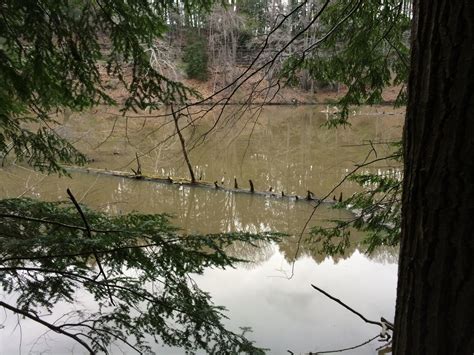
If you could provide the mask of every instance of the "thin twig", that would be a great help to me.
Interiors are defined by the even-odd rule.
[[[323,354],[334,353],[347,351],[350,350],[356,349],[368,344],[379,337],[380,336],[378,333],[377,335],[360,344],[354,346],[341,349],[325,351],[319,351],[313,354],[316,354],[314,355]]]

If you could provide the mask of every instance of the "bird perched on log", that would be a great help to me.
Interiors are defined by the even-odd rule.
[[[342,202],[343,198],[342,192],[340,192],[339,198],[338,202]]]
[[[272,192],[273,191],[273,187],[271,185],[269,188],[269,192]]]
[[[236,177],[234,177],[234,188],[237,189],[238,189],[238,185]]]
[[[214,185],[217,190],[219,188],[218,183],[217,181],[214,181]]]
[[[255,189],[254,191],[254,185],[252,181],[252,180],[249,179],[250,188],[250,192],[253,193],[254,193]]]
[[[307,195],[306,199],[308,200],[312,200],[314,199],[313,196],[314,194],[309,190],[307,190]]]

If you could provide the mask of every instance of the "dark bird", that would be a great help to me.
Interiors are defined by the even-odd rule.
[[[334,194],[332,200],[333,198],[333,202],[337,202],[336,196]]]
[[[343,198],[342,191],[339,196],[339,198],[338,202],[342,202]]]
[[[250,192],[253,193],[254,193],[255,189],[254,191],[254,185],[252,181],[252,180],[249,179],[250,188]]]
[[[309,200],[313,200],[313,193],[309,190],[307,190],[307,195],[306,199]]]
[[[173,183],[173,181],[171,177],[169,175],[168,178],[167,178],[169,183]]]
[[[281,191],[281,196],[284,197],[285,197],[284,191]]]
[[[219,188],[218,183],[217,181],[214,181],[214,185],[217,190]]]
[[[273,191],[273,187],[271,185],[269,188],[269,192],[272,192]]]
[[[238,185],[237,180],[234,176],[234,188],[237,189],[238,189]]]

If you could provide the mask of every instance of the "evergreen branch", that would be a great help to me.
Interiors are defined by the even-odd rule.
[[[99,329],[93,326],[89,325],[84,322],[80,322],[76,323],[66,323],[62,324],[58,327],[62,328],[71,327],[73,328],[78,326],[87,328],[94,332],[103,333],[108,335],[119,340],[139,354],[144,354],[140,349],[135,346],[124,337],[118,335],[118,334],[103,328],[99,328]],[[91,337],[91,342],[95,340]]]
[[[62,334],[74,340],[81,345],[88,351],[90,355],[95,355],[96,353],[91,347],[76,334],[71,333],[64,330],[60,327],[45,321],[38,316],[30,313],[24,310],[10,305],[0,300],[0,306],[13,312],[19,314],[36,322],[50,329],[57,333]]]
[[[79,204],[72,193],[69,188],[66,189],[67,193],[69,196],[74,205],[78,211],[84,223],[86,230],[87,236],[91,239],[93,239],[91,229],[87,220]],[[97,262],[100,274],[102,274],[103,277],[106,282],[107,280],[107,275],[106,275],[101,263],[100,259],[98,255],[94,250],[93,254]],[[109,294],[109,298],[112,305],[115,305],[110,289],[107,286],[107,290]]]
[[[31,217],[29,216],[24,216],[13,214],[8,214],[0,213],[0,218],[7,218],[23,220],[42,223],[47,224],[59,226],[65,228],[79,230],[86,232],[88,231],[86,227],[79,226],[75,225],[67,224],[60,222]],[[96,233],[119,233],[124,231],[116,230],[105,230],[90,228],[90,231]]]
[[[183,240],[182,238],[178,237],[175,238],[163,239],[158,243],[151,243],[132,245],[128,245],[107,249],[98,250],[90,251],[84,251],[75,253],[53,254],[34,256],[15,257],[11,257],[0,259],[0,264],[12,261],[41,260],[60,258],[74,258],[82,256],[88,256],[95,253],[100,255],[104,254],[110,254],[125,251],[123,250],[144,249],[154,247],[163,247],[163,245]],[[206,237],[210,238],[215,238],[221,235],[218,235],[211,234]],[[190,238],[199,238],[199,236],[187,236],[186,238],[190,240]],[[134,233],[131,231],[119,231],[122,233]],[[213,247],[217,250],[217,246],[213,244],[211,239],[211,243]],[[243,260],[237,259],[234,261],[245,261]],[[117,230],[112,232],[118,232]],[[223,251],[221,255],[224,255]],[[251,242],[247,241],[251,244]]]
[[[9,272],[19,270],[30,272],[47,273],[54,273],[63,277],[82,282],[87,282],[102,287],[110,288],[126,292],[137,297],[142,300],[150,303],[151,305],[160,304],[169,311],[173,311],[190,317],[197,323],[204,323],[212,327],[216,327],[219,331],[224,333],[231,337],[241,337],[237,334],[228,330],[222,325],[190,313],[185,307],[181,308],[172,306],[172,305],[162,300],[145,290],[139,290],[145,292],[140,292],[134,288],[119,285],[106,280],[104,282],[98,281],[94,278],[93,278],[67,271],[35,267],[1,267],[0,271]],[[68,326],[85,326],[84,323],[89,321],[91,322],[95,322],[93,319],[75,323],[66,323],[59,325],[54,325],[55,329],[61,329]],[[124,338],[118,337],[116,333],[112,333],[114,337],[122,341],[136,350],[136,347],[129,343]],[[92,327],[91,329],[97,332],[106,332],[105,329]],[[4,306],[2,302],[0,302],[0,306]],[[95,339],[88,337],[93,341]]]

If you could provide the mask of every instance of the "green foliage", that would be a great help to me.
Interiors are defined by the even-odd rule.
[[[196,93],[179,83],[171,81],[152,68],[146,51],[166,29],[166,13],[174,9],[174,4],[167,1],[119,1],[111,0],[66,2],[62,1],[25,1],[8,0],[2,2],[0,21],[0,111],[0,155],[4,156],[13,151],[34,166],[52,172],[61,172],[58,162],[79,164],[85,160],[72,146],[57,135],[51,127],[50,114],[63,109],[80,110],[102,103],[111,104],[115,103],[105,90],[107,76],[117,78],[129,94],[124,103],[124,109],[154,109],[165,103],[185,101]],[[185,1],[186,8],[197,11],[209,8],[213,0]],[[48,152],[40,152],[43,145],[48,145]],[[30,123],[41,127],[35,132]]]
[[[112,342],[120,341],[141,352],[150,350],[145,338],[146,334],[151,335],[157,343],[182,347],[187,350],[203,349],[208,353],[242,353],[256,354],[263,353],[243,336],[226,330],[220,322],[225,308],[213,305],[208,294],[200,290],[191,279],[191,274],[200,274],[208,267],[222,268],[231,266],[240,259],[226,255],[225,248],[235,242],[242,241],[251,243],[257,240],[277,240],[278,235],[264,234],[259,237],[245,233],[183,236],[170,224],[167,215],[147,215],[134,213],[124,216],[110,216],[81,207],[92,232],[89,234],[78,211],[72,204],[43,202],[27,199],[0,200],[0,281],[5,292],[18,294],[16,309],[34,316],[45,310],[51,312],[57,302],[74,303],[77,289],[91,294],[99,306],[98,311],[83,310],[70,313],[67,321],[54,323],[59,330],[88,339],[93,352],[106,352]]]
[[[281,75],[291,83],[297,81],[299,72],[303,70],[307,71],[313,79],[326,83],[340,83],[347,87],[347,92],[340,101],[341,108],[340,121],[347,121],[350,105],[374,104],[382,102],[382,89],[389,85],[397,85],[406,83],[408,75],[408,58],[409,48],[408,37],[411,21],[410,14],[407,9],[407,1],[392,0],[381,2],[377,0],[359,1],[340,0],[331,3],[323,13],[320,19],[320,28],[317,32],[316,40],[305,48],[298,51],[286,61]],[[405,90],[403,86],[397,100],[397,104],[404,104]]]
[[[186,65],[185,70],[188,78],[203,81],[207,80],[208,76],[208,61],[207,46],[203,37],[195,34],[189,34],[187,44],[184,50],[183,60]]]

